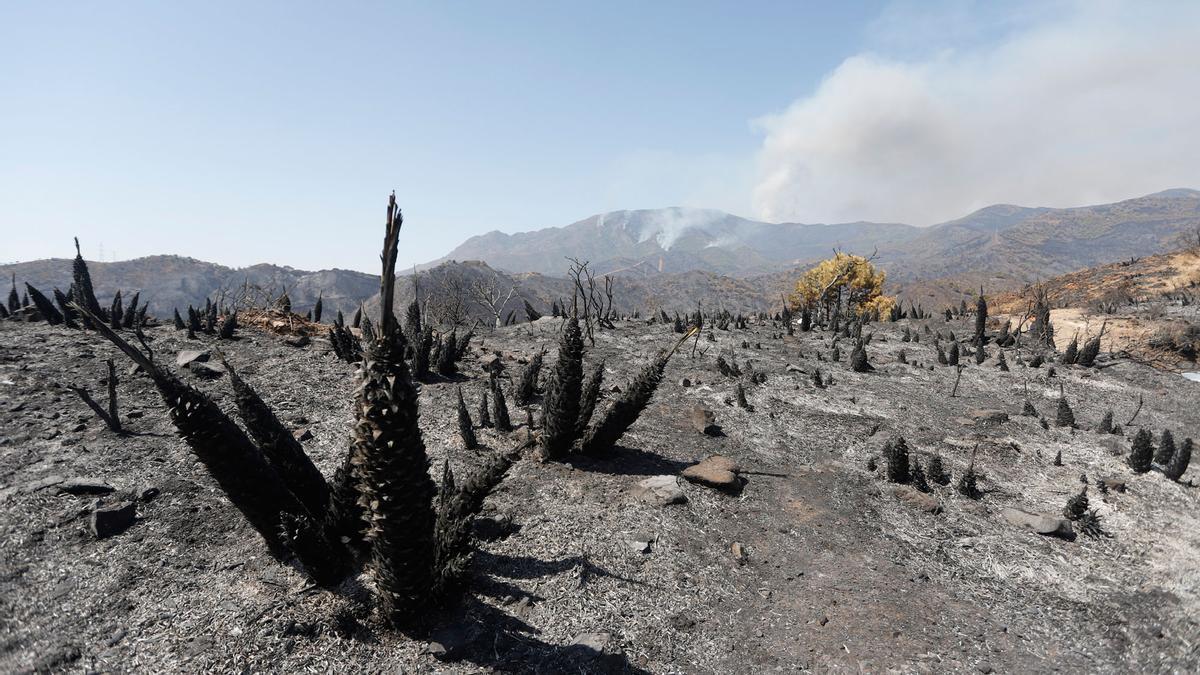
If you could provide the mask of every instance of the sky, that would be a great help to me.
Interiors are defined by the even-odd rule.
[[[892,1],[884,2],[346,2],[0,2],[0,262],[71,256],[71,236],[81,237],[85,258],[113,260],[168,252],[240,267],[266,261],[306,269],[376,269],[387,195],[394,190],[406,217],[400,265],[435,260],[472,235],[560,226],[610,210],[680,206],[715,208],[775,222],[888,221],[928,226],[997,202],[1057,207],[1113,201],[1173,187],[1200,187],[1200,3]]]

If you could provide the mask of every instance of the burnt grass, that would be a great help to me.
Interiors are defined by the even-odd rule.
[[[608,456],[542,464],[526,455],[487,502],[467,596],[406,633],[388,629],[369,609],[363,576],[331,591],[313,587],[297,569],[277,563],[175,434],[151,382],[97,335],[39,324],[0,322],[0,671],[79,671],[734,672],[799,669],[873,672],[1194,671],[1200,661],[1200,490],[1166,480],[1158,470],[1134,476],[1123,460],[1137,427],[1200,438],[1199,384],[1134,363],[1118,361],[1100,370],[1059,365],[1025,368],[1017,351],[1007,351],[1010,373],[995,368],[995,345],[983,365],[968,361],[954,398],[955,368],[938,366],[932,336],[901,343],[903,326],[970,333],[968,322],[937,319],[868,325],[872,373],[854,373],[846,360],[832,363],[830,333],[784,333],[769,321],[715,334],[677,352],[648,410]],[[353,366],[337,359],[324,339],[296,349],[276,335],[248,328],[218,345],[165,326],[147,331],[157,359],[172,368],[178,350],[218,347],[290,428],[312,432],[304,447],[328,477],[344,459],[350,431]],[[421,385],[421,422],[435,473],[447,456],[457,474],[481,464],[487,450],[518,446],[526,414],[514,405],[512,434],[477,429],[482,451],[464,450],[457,426],[457,386],[474,412],[487,383],[481,357],[500,350],[508,396],[524,361],[545,346],[552,360],[560,322],[550,318],[476,335],[458,376]],[[597,333],[584,365],[602,357],[607,364],[599,412],[647,359],[677,338],[665,325],[629,321]],[[631,490],[644,476],[671,473],[717,452],[738,461],[745,485],[735,495],[680,481],[688,502],[664,507],[638,502]],[[882,444],[900,434],[922,466],[939,453],[953,482],[931,487],[942,511],[934,515],[898,499],[885,477]],[[1008,505],[1058,516],[1083,476],[1108,537],[1048,538],[1010,526],[998,513]],[[102,396],[105,358],[117,359],[123,436],[110,431],[65,385],[79,384]],[[88,527],[92,507],[137,497],[137,520],[121,534],[98,540]],[[1025,393],[1044,416],[1054,411],[1061,382],[1079,428],[1042,428],[1037,417],[1020,417]],[[750,408],[735,405],[736,379],[717,373],[716,356],[731,351],[740,367],[767,374],[765,384],[741,380]],[[101,497],[60,492],[55,479],[100,478],[116,490]],[[1145,404],[1123,437],[1092,432],[1109,409],[1124,426],[1141,396]],[[227,375],[202,381],[183,373],[230,411],[234,405]],[[954,489],[974,450],[981,500],[969,500]],[[714,410],[722,435],[702,435],[688,420],[695,403]],[[1125,492],[1096,490],[1100,478],[1125,481]],[[1004,410],[1007,422],[969,413],[974,409]],[[835,382],[823,389],[812,385],[813,367]],[[648,554],[635,550],[629,540],[650,541]]]

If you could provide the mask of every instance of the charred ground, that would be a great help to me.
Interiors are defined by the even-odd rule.
[[[123,436],[110,431],[64,384],[84,383],[96,390],[115,349],[93,334],[35,323],[0,322],[0,473],[3,477],[0,660],[2,669],[300,670],[304,669],[581,672],[756,672],[769,668],[1027,671],[1055,666],[1069,671],[1190,670],[1199,660],[1200,540],[1193,467],[1180,484],[1155,471],[1135,475],[1125,463],[1136,429],[1200,437],[1196,382],[1102,353],[1102,369],[1047,363],[1032,369],[1029,354],[1005,349],[1010,371],[999,370],[994,345],[982,365],[965,357],[963,373],[937,363],[935,334],[971,335],[971,319],[937,318],[867,324],[872,372],[852,372],[844,337],[833,362],[834,332],[786,333],[774,320],[751,320],[745,329],[713,330],[675,356],[649,408],[609,456],[552,463],[520,459],[485,508],[467,596],[405,632],[386,628],[370,610],[362,578],[329,591],[312,587],[298,570],[278,564],[176,436],[147,376],[119,367]],[[343,458],[350,430],[354,367],[334,357],[323,338],[297,348],[271,331],[247,328],[229,342],[157,326],[145,332],[160,361],[171,364],[180,350],[219,348],[289,426],[312,433],[304,447],[328,477]],[[478,465],[487,450],[520,446],[526,414],[511,401],[515,432],[476,429],[485,452],[463,450],[455,410],[460,385],[473,415],[488,379],[481,365],[497,352],[514,384],[524,362],[545,347],[550,368],[562,321],[550,318],[477,334],[460,374],[421,385],[421,425],[435,467],[447,456],[456,471]],[[676,334],[662,322],[619,321],[585,349],[585,366],[605,360],[605,399]],[[1002,517],[1005,506],[1058,516],[1085,476],[1106,536],[1063,539],[1028,532]],[[636,485],[649,476],[672,475],[715,453],[739,464],[738,489],[722,491],[680,480],[686,503],[658,506],[635,497]],[[883,447],[901,435],[922,467],[938,454],[952,475],[950,486],[932,485],[932,502],[887,481]],[[134,526],[99,540],[88,526],[97,503],[136,502]],[[202,379],[185,370],[183,376],[230,409],[228,376]],[[973,455],[982,499],[969,499],[954,488]],[[1061,386],[1079,428],[1053,427]],[[720,430],[696,431],[696,405],[712,410]],[[76,476],[109,484],[111,495],[82,494]],[[1118,436],[1094,431],[1110,410],[1125,430]],[[741,376],[720,375],[716,356],[738,365]],[[1047,422],[1020,415],[1026,399]],[[750,407],[736,405],[739,381]]]

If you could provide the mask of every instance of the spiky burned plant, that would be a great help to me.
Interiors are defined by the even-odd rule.
[[[580,403],[575,438],[583,437],[582,436],[590,422],[600,395],[600,391],[604,374],[605,364],[603,359],[594,365],[584,381],[580,398]]]
[[[1075,419],[1074,414],[1065,396],[1060,395],[1058,400],[1055,421],[1055,426],[1073,428],[1075,425]]]
[[[579,440],[579,448],[584,453],[594,455],[603,454],[612,449],[649,403],[663,376],[667,364],[672,355],[700,328],[693,327],[670,350],[664,349],[647,364],[642,369],[621,393],[610,404],[603,415],[589,426],[583,437]]]
[[[868,356],[865,348],[865,344],[864,338],[860,337],[855,340],[855,345],[850,356],[850,364],[852,371],[860,373],[871,372],[875,370],[873,366],[868,361]]]
[[[478,442],[470,415],[465,403],[461,387],[457,387],[457,418],[460,435],[466,449],[471,450],[478,448]]]
[[[977,448],[972,451],[970,462],[960,478],[957,488],[959,493],[973,500],[978,500],[983,496],[978,487],[977,480],[977,475],[975,471],[975,457]]]
[[[168,408],[171,421],[182,438],[220,486],[232,503],[261,535],[274,556],[282,558],[288,550],[279,532],[284,513],[303,514],[304,508],[284,484],[280,476],[269,464],[261,451],[233,421],[229,419],[209,397],[158,366],[151,357],[131,345],[82,305],[75,305],[75,309],[102,335],[113,343],[150,376]]]
[[[101,321],[106,321],[108,317],[97,301],[94,291],[88,268],[81,255],[79,242],[77,236],[74,240],[77,254],[73,262],[73,287],[75,291],[73,301]],[[86,329],[91,327],[91,318],[85,318],[83,322]]]
[[[492,397],[491,411],[493,420],[493,424],[496,430],[502,432],[511,432],[513,429],[508,409],[507,402],[500,380],[496,372],[493,371],[490,376],[489,385]]]
[[[576,438],[579,427],[579,417],[582,389],[582,367],[583,347],[582,334],[577,317],[573,315],[565,324],[561,335],[557,359],[547,384],[543,408],[543,424],[542,443],[537,455],[543,460],[556,460],[567,454]]]
[[[1151,469],[1153,457],[1153,451],[1152,438],[1150,432],[1145,429],[1139,429],[1132,442],[1130,454],[1127,460],[1128,466],[1136,473],[1146,473]]]
[[[489,387],[482,393],[480,405],[478,413],[479,425],[482,428],[488,428],[492,426],[492,422],[490,416],[490,410],[488,396]]]
[[[381,281],[381,321],[375,340],[366,346],[358,373],[350,460],[366,525],[364,537],[370,546],[370,567],[376,582],[376,591],[384,616],[394,622],[405,622],[425,606],[433,579],[435,513],[433,503],[437,490],[428,473],[430,463],[418,422],[417,392],[404,359],[404,340],[400,335],[392,309],[394,297],[396,254],[402,218],[393,196],[389,199]]]
[[[1105,327],[1102,325],[1101,331],[1087,341],[1079,351],[1076,361],[1077,364],[1084,367],[1092,367],[1100,351],[1101,343],[1101,337]]]
[[[927,493],[931,492],[925,473],[916,457],[914,456],[910,473],[910,483],[918,490]]]
[[[57,325],[63,323],[63,316],[50,300],[33,286],[26,282],[27,294],[32,301],[42,318],[47,321],[50,325]]]
[[[926,475],[931,482],[938,485],[945,486],[951,482],[951,478],[944,466],[944,461],[940,455],[935,454],[929,459],[926,471]]]
[[[79,316],[77,311],[70,305],[71,301],[70,298],[71,290],[66,295],[56,287],[53,292],[55,302],[63,318],[64,325],[68,328],[79,328],[76,319]]]
[[[514,400],[518,405],[523,406],[531,404],[537,396],[538,381],[544,360],[544,351],[539,350],[530,360],[521,373],[514,394]]]
[[[1161,435],[1159,445],[1153,457],[1153,463],[1166,467],[1170,462],[1177,450],[1172,433],[1168,430],[1164,430]]]
[[[910,483],[909,452],[905,439],[901,436],[893,440],[888,441],[883,448],[883,454],[887,467],[888,481],[895,483]]]
[[[1064,517],[1073,521],[1077,521],[1087,513],[1089,502],[1087,495],[1087,485],[1082,488],[1080,493],[1069,498],[1066,505],[1063,510]]]
[[[1111,434],[1113,429],[1113,415],[1112,411],[1107,411],[1103,417],[1097,428],[1097,433],[1106,434]]]
[[[1186,438],[1178,449],[1174,454],[1170,462],[1163,470],[1164,475],[1168,478],[1174,481],[1178,481],[1186,471],[1190,462],[1193,448],[1193,442],[1191,438]]]

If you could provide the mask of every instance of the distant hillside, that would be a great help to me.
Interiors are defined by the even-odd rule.
[[[651,210],[621,211],[595,215],[567,226],[509,235],[497,231],[471,238],[434,263],[455,260],[480,260],[505,271],[564,275],[570,257],[589,260],[600,273],[634,270],[642,274],[702,271],[733,276],[749,276],[786,269],[799,263],[828,256],[832,249],[863,250],[893,248],[920,235],[921,229],[906,225],[866,223],[827,225],[774,224],[750,220],[714,210],[671,208]]]
[[[206,298],[217,298],[223,290],[232,293],[247,283],[272,291],[276,295],[286,289],[295,308],[302,312],[314,304],[320,292],[327,312],[352,311],[359,302],[378,292],[378,277],[348,270],[327,270],[312,272],[266,264],[237,269],[179,256],[160,255],[110,263],[89,261],[88,266],[98,297],[107,301],[119,288],[126,297],[139,290],[142,294],[141,301],[148,303],[151,313],[169,316],[172,309],[203,305]],[[56,287],[65,291],[72,283],[72,260],[55,258],[0,266],[0,277],[9,279],[15,274],[19,290],[23,291],[25,281],[47,293]]]
[[[772,224],[749,220],[717,211],[678,208],[613,212],[594,216],[567,226],[509,235],[497,232],[470,238],[441,260],[475,259],[507,271],[562,275],[568,255],[589,260],[601,272],[615,271],[644,277],[698,271],[748,278],[770,287],[771,296],[782,286],[781,279],[794,279],[798,270],[829,255],[834,248],[862,254],[878,253],[879,264],[888,271],[894,289],[928,297],[932,303],[956,302],[967,290],[983,285],[990,289],[1013,288],[1031,281],[1087,267],[1160,252],[1173,248],[1181,234],[1200,227],[1200,191],[1176,189],[1112,204],[1059,209],[993,205],[956,220],[926,228],[897,224],[855,223],[832,225]]]

